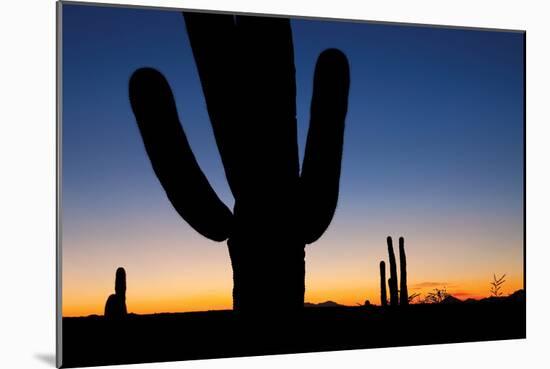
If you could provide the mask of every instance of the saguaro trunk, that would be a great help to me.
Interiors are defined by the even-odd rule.
[[[408,296],[407,277],[407,273],[406,256],[404,246],[404,238],[400,236],[399,241],[399,246],[400,268],[400,305],[404,306],[408,304]]]
[[[380,281],[381,301],[381,305],[383,306],[387,306],[387,300],[386,283],[385,262],[381,260],[380,265]]]
[[[397,271],[395,254],[394,252],[392,239],[391,237],[387,237],[388,252],[389,256],[390,270],[390,277],[388,283],[390,291],[390,306],[398,306],[398,286]]]
[[[296,190],[287,189],[284,197],[275,198],[268,204],[270,211],[266,212],[265,203],[257,201],[248,202],[236,201],[231,236],[227,242],[233,270],[233,309],[251,316],[257,313],[262,314],[266,311],[278,311],[284,314],[302,309],[304,303],[305,281],[305,242],[301,241],[300,221],[297,209]]]
[[[258,313],[262,314],[268,311],[277,311],[281,313],[296,311],[303,309],[305,288],[305,244],[299,245],[294,243],[293,247],[284,248],[270,247],[269,251],[256,249],[259,245],[255,242],[248,242],[244,240],[230,239],[228,243],[233,271],[233,306],[234,310],[248,314]]]

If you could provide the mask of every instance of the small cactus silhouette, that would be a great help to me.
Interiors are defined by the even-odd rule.
[[[235,310],[253,312],[261,309],[296,310],[303,308],[305,284],[305,245],[315,242],[324,232],[332,220],[338,197],[344,128],[349,88],[349,67],[345,55],[337,49],[324,50],[319,56],[314,74],[309,129],[301,172],[298,157],[296,113],[296,82],[291,28],[289,19],[184,12],[185,25],[200,78],[208,112],[228,183],[236,201],[232,212],[218,197],[198,165],[179,121],[171,89],[161,73],[151,68],[138,69],[131,78],[129,88],[131,105],[151,164],[171,203],[182,218],[199,233],[214,241],[227,241],[233,272],[233,304]]]
[[[385,262],[381,260],[380,265],[380,280],[381,300],[381,306],[387,306],[387,300],[386,283]]]
[[[390,295],[390,306],[396,306],[400,305],[405,306],[409,304],[409,300],[407,282],[407,272],[406,257],[404,245],[404,237],[399,238],[400,277],[400,290],[398,284],[396,260],[394,251],[392,238],[388,235],[387,240],[390,268],[390,277],[388,280],[388,284]],[[381,260],[380,265],[381,289],[381,302],[382,306],[387,306],[386,296],[385,273],[385,262]]]
[[[108,298],[105,307],[105,311],[104,315],[106,319],[117,320],[123,318],[127,315],[126,300],[126,273],[124,268],[120,267],[116,270],[115,283],[115,294],[111,294]]]
[[[408,305],[409,301],[407,281],[407,273],[406,256],[404,246],[404,238],[400,236],[399,241],[399,247],[400,269],[400,305]]]
[[[390,270],[390,277],[388,283],[390,294],[390,306],[398,306],[398,284],[397,273],[396,260],[394,251],[392,238],[388,236],[387,239],[388,252],[389,256]]]

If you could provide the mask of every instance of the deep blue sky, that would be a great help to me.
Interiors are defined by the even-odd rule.
[[[292,20],[297,78],[297,101],[300,151],[303,152],[307,132],[314,65],[319,52],[330,47],[340,48],[347,56],[351,66],[351,85],[346,126],[339,206],[331,228],[332,239],[338,239],[338,233],[358,232],[371,224],[373,230],[380,229],[381,243],[386,231],[409,232],[423,228],[424,234],[444,227],[465,226],[461,233],[469,232],[465,219],[494,233],[512,232],[521,240],[523,185],[523,34],[517,33],[332,21]],[[66,248],[75,252],[85,252],[76,240],[100,234],[128,233],[134,225],[151,223],[187,227],[170,207],[151,169],[128,101],[128,81],[135,68],[153,66],[165,75],[173,89],[180,118],[199,163],[222,199],[231,206],[233,201],[227,185],[213,136],[181,13],[170,11],[63,5],[63,209],[64,233],[76,241],[66,243]]]

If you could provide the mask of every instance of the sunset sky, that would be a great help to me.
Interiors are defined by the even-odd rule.
[[[368,300],[379,305],[379,261],[387,259],[385,236],[405,237],[408,260],[409,293],[444,287],[458,298],[488,296],[492,274],[508,274],[502,291],[507,294],[523,287],[523,54],[523,33],[420,27],[334,21],[292,20],[295,51],[299,146],[303,154],[308,125],[314,64],[319,53],[330,46],[343,50],[351,64],[351,82],[338,206],[332,223],[321,239],[306,248],[306,302],[332,301],[352,305]],[[233,202],[208,118],[200,84],[181,12],[74,5],[63,5],[62,245],[63,249],[63,316],[102,314],[107,296],[113,292],[116,267],[123,266],[127,273],[127,311],[138,313],[231,309],[232,272],[226,244],[212,242],[196,233],[172,208],[147,158],[128,99],[128,80],[135,69],[149,65],[161,71],[172,86],[182,124],[198,162],[222,200],[232,208]]]

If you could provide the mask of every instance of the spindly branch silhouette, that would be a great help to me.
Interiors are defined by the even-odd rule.
[[[494,281],[490,282],[491,288],[490,293],[491,291],[491,296],[495,297],[499,297],[503,295],[502,294],[501,290],[502,286],[506,281],[504,278],[507,276],[504,273],[501,277],[497,278],[495,274],[493,276],[493,280]]]
[[[309,129],[301,173],[298,156],[296,111],[296,82],[291,28],[289,19],[197,13],[184,13],[184,19],[200,78],[208,112],[229,185],[235,199],[233,212],[220,200],[197,164],[179,120],[171,90],[162,73],[150,68],[138,69],[131,78],[129,88],[131,103],[145,147],[155,172],[174,208],[197,232],[214,241],[227,240],[233,271],[233,304],[236,311],[253,313],[259,310],[298,311],[304,307],[305,245],[315,242],[326,230],[332,219],[338,198],[344,128],[349,88],[349,68],[346,56],[337,49],[324,50],[318,58],[315,70]]]

